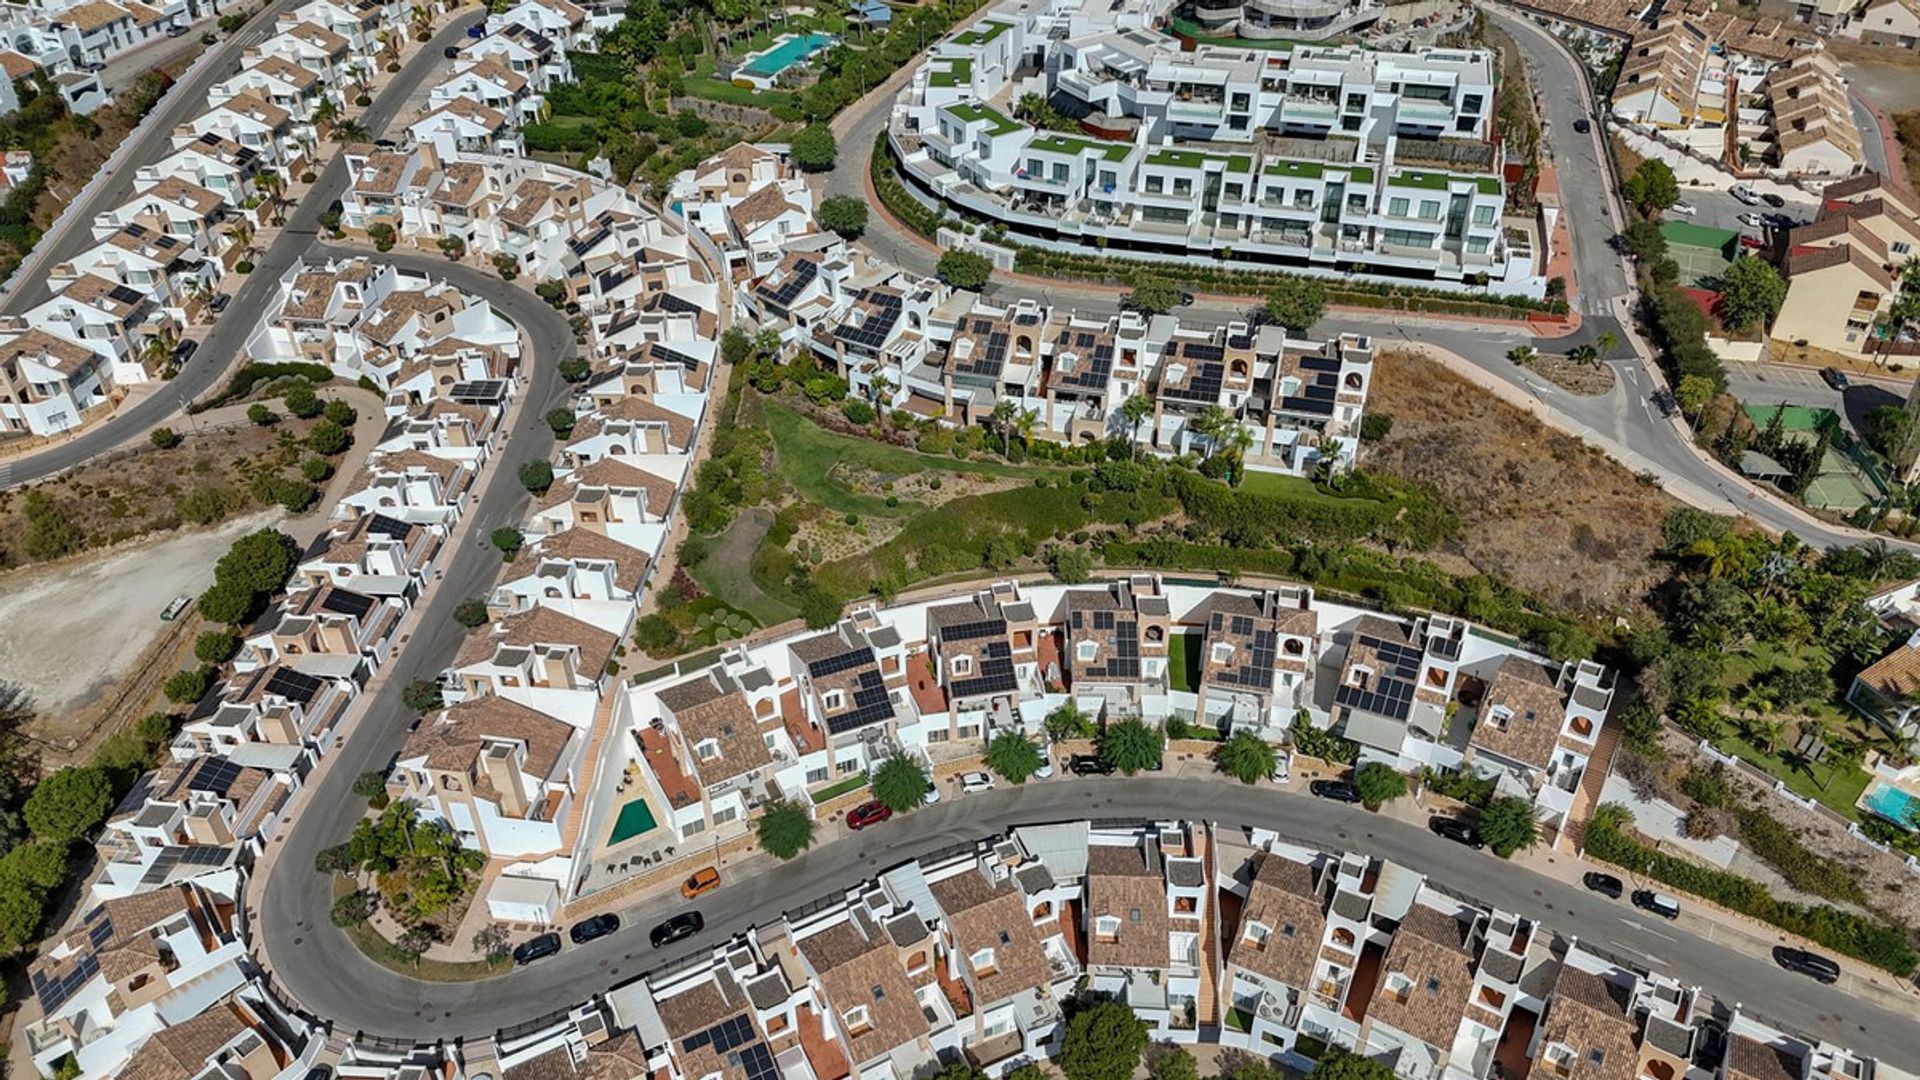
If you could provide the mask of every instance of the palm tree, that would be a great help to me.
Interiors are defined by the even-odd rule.
[[[1019,435],[1024,447],[1030,448],[1033,434],[1039,420],[1039,415],[1036,411],[1028,409],[1018,410],[1012,419],[1012,429]]]
[[[239,247],[241,254],[241,259],[246,259],[251,255],[254,232],[252,225],[247,221],[242,219],[234,221],[229,229],[228,234],[235,245]]]
[[[422,5],[416,4],[410,9],[410,22],[416,35],[430,31],[432,20],[432,13],[428,8]]]
[[[1583,344],[1572,348],[1568,354],[1568,358],[1578,364],[1586,365],[1598,363],[1599,351],[1592,345]]]
[[[362,121],[356,118],[341,121],[334,127],[334,137],[341,143],[363,143],[371,141],[371,135]]]
[[[255,186],[267,200],[276,224],[284,224],[284,202],[282,197],[285,181],[277,171],[269,169],[261,171],[254,178]]]
[[[988,426],[1003,436],[1003,456],[1010,456],[1010,448],[1014,421],[1019,409],[1012,401],[1004,400],[997,402],[988,419]]]
[[[1513,348],[1507,352],[1506,357],[1509,361],[1518,365],[1524,365],[1532,361],[1537,352],[1532,346],[1521,345]]]
[[[156,371],[163,367],[173,356],[178,344],[178,333],[171,325],[167,325],[146,338],[141,347],[141,357],[144,365]]]
[[[1613,349],[1618,343],[1618,337],[1610,331],[1602,331],[1596,338],[1594,343],[1598,352],[1603,355]]]
[[[340,115],[340,106],[330,97],[323,97],[315,107],[312,114],[312,120],[315,127],[323,131],[330,131],[339,119]]]
[[[869,380],[869,391],[872,402],[877,410],[885,411],[885,404],[895,387],[889,378],[883,374],[876,374]]]
[[[1129,396],[1123,403],[1121,407],[1122,416],[1130,425],[1132,438],[1137,442],[1138,428],[1153,411],[1153,402],[1145,393],[1136,393]]]

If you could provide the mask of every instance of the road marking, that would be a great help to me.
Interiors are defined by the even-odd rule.
[[[1653,929],[1635,920],[1624,917],[1618,917],[1619,921],[1632,928],[1671,943],[1677,943],[1677,938]]]

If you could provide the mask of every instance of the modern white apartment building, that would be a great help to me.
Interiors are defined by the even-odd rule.
[[[1158,13],[1149,0],[1130,0],[1115,11],[1067,1],[1011,0],[973,27],[939,44],[895,102],[888,130],[907,182],[920,196],[1005,225],[1017,241],[1155,259],[1220,261],[1329,274],[1388,277],[1435,286],[1543,296],[1545,256],[1533,218],[1504,214],[1505,192],[1492,118],[1495,106],[1494,58],[1483,50],[1429,48],[1407,54],[1312,46],[1269,50],[1202,46],[1190,52],[1147,26]],[[1074,132],[1043,131],[1014,118],[1015,103],[1033,93],[1079,121]]]

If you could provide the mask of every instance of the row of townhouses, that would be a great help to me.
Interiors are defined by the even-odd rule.
[[[1769,334],[1785,345],[1800,343],[1858,358],[1880,358],[1892,350],[1907,354],[1920,350],[1895,312],[1903,290],[1902,275],[1920,248],[1920,201],[1908,190],[1869,172],[1826,187],[1815,221],[1789,230],[1784,265],[1788,282],[1787,294]],[[1912,467],[1911,459],[1896,462],[1904,473]]]
[[[1350,335],[1321,342],[1290,336],[1282,327],[1235,324],[1213,332],[1181,327],[1175,317],[1132,313],[1094,318],[1028,301],[1006,308],[870,259],[816,224],[805,184],[773,150],[741,144],[679,175],[669,197],[690,228],[724,253],[734,283],[738,312],[848,381],[852,393],[880,407],[963,425],[986,423],[1004,403],[1035,417],[1034,436],[1070,444],[1125,437],[1159,454],[1207,453],[1240,429],[1243,458],[1250,468],[1304,475],[1323,465],[1343,469],[1353,462],[1375,354],[1368,338]],[[1138,422],[1125,410],[1136,395],[1153,406]],[[1224,430],[1198,421],[1222,415],[1232,424]]]
[[[1258,1053],[1305,1072],[1334,1047],[1379,1060],[1408,1080],[1466,1080],[1533,1071],[1583,1080],[1903,1080],[1913,1074],[1829,1042],[1801,1038],[1684,983],[1685,973],[1651,972],[1529,919],[1463,898],[1390,861],[1297,846],[1276,835],[1176,820],[1127,826],[1078,822],[1019,828],[1000,838],[899,865],[695,956],[602,993],[542,1031],[395,1052],[348,1042],[321,1058],[344,1079],[373,1080],[428,1075],[515,1080],[657,1076],[738,1080],[891,1080],[924,1074],[938,1062],[964,1062],[995,1077],[1058,1050],[1068,998],[1084,993],[1129,1004],[1160,1043],[1215,1043]]]
[[[1158,0],[1006,0],[973,25],[934,45],[892,107],[887,130],[908,187],[921,199],[1003,225],[1021,242],[1139,257],[1231,263],[1540,297],[1546,289],[1544,232],[1537,216],[1506,213],[1505,163],[1495,120],[1497,64],[1486,50],[1439,48],[1400,53],[1304,44],[1273,49],[1201,45],[1191,50],[1155,29],[1166,13]],[[1019,101],[1036,94],[1075,123],[1071,130],[1047,130],[1015,118]]]

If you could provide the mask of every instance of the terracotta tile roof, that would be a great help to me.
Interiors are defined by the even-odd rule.
[[[442,115],[451,115],[474,123],[495,134],[507,127],[507,117],[497,110],[467,98],[455,98],[426,114],[410,126],[418,127]]]
[[[1729,1041],[1725,1067],[1727,1080],[1800,1080],[1803,1073],[1800,1059],[1782,1048],[1769,1043],[1765,1043],[1743,1034],[1733,1034]]]
[[[1571,1070],[1566,1080],[1633,1080],[1638,1075],[1637,1025],[1632,1015],[1630,991],[1597,975],[1563,964],[1541,1025],[1542,1052],[1557,1043],[1571,1051]]]
[[[1086,876],[1088,937],[1088,959],[1091,964],[1124,967],[1163,969],[1170,964],[1170,924],[1165,881],[1160,871],[1149,865],[1143,847],[1102,845],[1089,849]],[[1099,920],[1104,917],[1118,919],[1118,929],[1112,934],[1099,933]]]
[[[536,710],[491,694],[482,694],[457,703],[422,722],[399,752],[399,760],[425,759],[427,768],[448,771],[472,772],[487,742],[509,740],[525,743],[527,750],[524,772],[543,778],[552,777],[575,730],[571,725]]]
[[[961,968],[971,972],[981,1009],[1051,983],[1051,969],[1027,909],[1025,898],[1009,879],[994,884],[975,868],[931,884],[929,889],[945,914],[960,956]],[[991,964],[984,969],[972,968],[971,958],[985,950],[992,950]]]
[[[805,210],[791,202],[778,183],[769,183],[756,190],[727,211],[736,228],[743,237],[790,210]]]
[[[137,1050],[126,1067],[118,1075],[118,1080],[189,1080],[205,1071],[212,1056],[255,1027],[250,1018],[243,1017],[236,1002],[227,1001],[185,1020],[162,1028]]]
[[[147,932],[162,923],[199,910],[190,886],[184,884],[108,900],[86,913],[81,923],[29,967],[29,973],[41,973],[48,982],[58,981],[77,968],[89,953],[97,960],[102,977],[116,983],[161,960],[157,941]],[[104,925],[111,927],[98,945],[92,943],[93,932]]]
[[[1468,949],[1469,925],[1424,903],[1415,902],[1397,930],[1383,958],[1378,988],[1368,1014],[1369,1022],[1383,1022],[1444,1052],[1450,1049],[1469,1000],[1474,981],[1473,958]],[[1391,984],[1397,974],[1409,982],[1403,991],[1396,993]]]
[[[627,396],[599,409],[603,421],[616,420],[660,424],[667,428],[669,444],[677,448],[690,447],[694,431],[694,419],[659,405],[645,397]]]
[[[585,529],[573,527],[552,534],[522,548],[509,568],[509,577],[523,577],[533,574],[542,560],[593,561],[607,561],[614,563],[616,584],[628,592],[636,591],[644,579],[649,563],[646,553],[639,549]]]
[[[504,1080],[637,1080],[651,1075],[644,1050],[633,1031],[629,1029],[587,1049],[584,1059],[576,1064],[569,1046],[564,1045],[504,1071]]]
[[[880,931],[864,932],[847,920],[799,941],[799,950],[818,973],[829,1005],[840,1020],[838,1025],[856,1063],[865,1063],[927,1035],[930,1028],[909,984],[895,946]],[[865,1009],[865,1026],[855,1027],[849,1017],[855,1009]]]
[[[772,759],[744,692],[723,669],[710,669],[695,679],[661,690],[657,696],[672,717],[704,782],[712,785],[769,765]],[[701,756],[701,745],[709,742],[714,750],[711,756]]]
[[[486,171],[480,164],[468,162],[455,162],[444,166],[440,185],[433,193],[434,200],[443,204],[465,208],[471,206],[486,177]]]
[[[1325,927],[1324,907],[1315,891],[1314,871],[1310,866],[1280,855],[1265,852],[1257,857],[1257,870],[1242,909],[1239,930],[1229,950],[1228,959],[1233,964],[1290,987],[1305,988],[1312,974]],[[1264,940],[1256,940],[1248,931],[1255,922],[1265,929]]]
[[[247,90],[214,107],[209,112],[224,111],[247,117],[275,130],[290,124],[291,114],[283,108],[270,102],[253,90]]]
[[[548,607],[543,606],[506,616],[469,635],[452,666],[462,668],[491,661],[500,647],[574,645],[580,649],[579,673],[583,679],[597,680],[604,671],[618,641],[615,635]]]
[[[226,203],[222,196],[204,187],[187,181],[176,176],[170,176],[143,193],[148,196],[177,203],[195,211],[203,217],[211,217]]]
[[[318,83],[320,77],[311,70],[300,66],[278,55],[271,55],[262,58],[254,63],[249,70],[282,82],[288,83],[295,88],[303,90]]]
[[[1565,721],[1565,700],[1551,673],[1533,660],[1511,655],[1502,660],[1489,685],[1470,738],[1470,745],[1533,768],[1544,769],[1551,763],[1554,747]]]
[[[37,328],[30,328],[0,346],[0,363],[10,364],[21,357],[26,357],[68,376],[75,374],[83,367],[97,358],[97,354],[81,345],[55,336]]]
[[[662,515],[679,489],[672,481],[622,462],[616,457],[608,456],[575,470],[566,483],[556,484],[538,504],[537,510],[544,511],[572,499],[576,491],[583,487],[638,488],[644,490],[649,513]]]
[[[522,181],[513,191],[506,204],[498,212],[498,216],[510,225],[523,228],[529,225],[553,199],[555,185],[542,180],[528,179]]]
[[[130,14],[126,9],[105,0],[93,0],[68,9],[60,15],[58,20],[85,33],[105,27],[118,20],[130,18]]]
[[[328,29],[311,22],[303,22],[288,29],[287,35],[303,41],[328,54],[344,53],[351,45],[348,39]]]
[[[431,336],[434,314],[443,316],[442,325],[447,325],[445,320],[464,308],[464,297],[453,289],[437,290],[394,290],[381,300],[362,325],[363,331],[375,342],[386,345],[395,344],[412,325]]]
[[[1920,649],[1908,644],[1904,644],[1861,672],[1856,678],[1876,691],[1883,697],[1893,701],[1899,701],[1920,690]]]
[[[13,50],[0,51],[0,69],[7,77],[16,79],[29,76],[40,66],[25,56]]]
[[[724,980],[731,993],[712,980],[701,982],[671,997],[655,999],[655,1006],[670,1038],[670,1048],[679,1075],[704,1078],[717,1075],[730,1080],[746,1080],[749,1075],[736,1052],[720,1053],[709,1041],[689,1051],[684,1041],[726,1021],[741,1017],[753,1028],[746,997],[733,987],[731,976],[716,972],[715,979]]]

